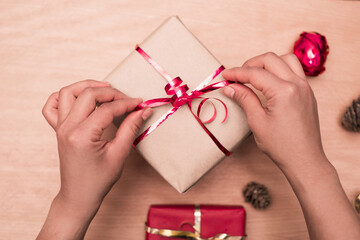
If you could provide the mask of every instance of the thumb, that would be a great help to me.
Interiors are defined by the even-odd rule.
[[[245,112],[247,119],[251,118],[252,115],[259,113],[264,112],[264,110],[259,99],[255,93],[248,87],[242,84],[238,84],[236,83],[230,85],[223,88],[223,93],[228,97],[232,99],[238,103],[242,108]]]
[[[117,150],[113,150],[119,154],[122,154],[127,153],[130,149],[133,143],[133,142],[139,133],[140,130],[144,123],[144,121],[150,117],[152,113],[152,109],[148,108],[142,110],[133,112],[126,117],[120,126],[117,132],[115,137],[112,141],[111,143],[112,147],[116,149]]]

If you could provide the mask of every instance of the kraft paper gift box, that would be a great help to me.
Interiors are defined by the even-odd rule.
[[[188,239],[217,239],[240,240],[244,240],[246,236],[245,231],[245,224],[246,214],[245,209],[241,206],[202,205],[152,205],[149,210],[145,229],[146,233],[145,240],[165,240]]]
[[[180,193],[184,192],[192,186],[205,174],[225,157],[223,153],[199,124],[185,104],[173,114],[150,134],[141,141],[136,147],[138,151],[158,172],[166,180]],[[183,24],[178,17],[170,17],[163,23],[138,46],[160,65],[172,78],[179,76],[189,88],[188,93],[198,86],[206,78],[217,70],[221,65],[216,59]],[[134,49],[104,80],[110,82],[112,86],[118,89],[130,97],[141,97],[144,101],[156,98],[167,98],[172,96],[167,95],[164,88],[168,82]],[[218,101],[212,101],[217,111],[217,118],[212,122],[205,125],[222,145],[230,151],[245,139],[250,133],[243,110],[235,103],[222,94],[221,88],[203,95],[200,97],[219,98],[226,104],[228,111],[226,122],[220,123],[225,115],[225,107]],[[159,107],[153,108],[153,113],[139,133],[141,133],[173,107],[169,104]],[[212,116],[214,109],[210,103],[205,103],[202,108],[200,118],[205,121]],[[191,105],[196,114],[197,105],[202,100],[195,99]],[[224,80],[220,73],[210,84]]]

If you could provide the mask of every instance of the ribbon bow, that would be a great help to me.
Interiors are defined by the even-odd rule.
[[[221,233],[216,235],[216,236],[208,238],[201,238],[201,215],[200,206],[196,205],[195,207],[194,216],[194,226],[190,223],[185,223],[180,226],[180,230],[160,229],[154,228],[148,227],[150,226],[145,225],[145,229],[147,233],[154,234],[164,237],[169,237],[186,239],[199,240],[245,240],[246,236],[232,236],[225,233]],[[190,225],[194,230],[194,232],[184,231],[181,230],[182,226],[184,226],[185,225]]]
[[[165,87],[165,92],[172,97],[166,98],[162,98],[150,99],[140,104],[135,108],[138,110],[148,107],[156,107],[168,104],[172,104],[173,107],[145,130],[141,135],[136,138],[133,144],[135,146],[148,135],[165,121],[170,116],[178,110],[182,105],[187,105],[194,117],[218,147],[227,157],[230,153],[216,138],[206,127],[199,117],[202,106],[209,98],[205,98],[200,102],[196,116],[192,110],[191,104],[194,99],[199,98],[203,94],[222,88],[235,82],[226,80],[209,85],[208,84],[225,69],[224,66],[220,66],[214,73],[209,76],[191,92],[187,93],[189,87],[185,84],[184,84],[180,77],[173,78],[156,62],[137,45],[136,50],[146,61],[166,79],[168,83]],[[224,102],[217,98],[212,98],[222,103],[225,109],[225,116],[222,123],[227,119],[227,108]],[[216,109],[213,103],[212,103],[214,110],[213,116],[204,123],[208,123],[214,120],[216,115]]]

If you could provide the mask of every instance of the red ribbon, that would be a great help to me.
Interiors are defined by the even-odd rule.
[[[226,80],[206,86],[225,69],[224,66],[220,66],[214,73],[209,76],[198,86],[194,90],[188,94],[189,87],[185,84],[182,85],[183,82],[180,77],[173,78],[158,64],[146,53],[137,45],[136,51],[155,69],[169,82],[165,87],[165,92],[172,97],[151,99],[140,104],[135,108],[138,110],[148,107],[156,107],[168,104],[172,104],[173,107],[145,130],[142,134],[135,139],[133,146],[135,146],[154,130],[161,125],[164,121],[181,107],[186,104],[197,121],[218,147],[227,157],[230,153],[216,138],[206,127],[199,117],[202,106],[209,98],[204,98],[200,103],[196,115],[193,113],[191,105],[193,99],[200,98],[201,95],[224,87],[235,82]],[[211,98],[219,101],[225,107],[225,116],[222,123],[226,120],[228,112],[224,102],[217,98]],[[216,116],[216,109],[213,103],[212,103],[214,110],[214,115],[204,123],[208,123],[214,120]]]

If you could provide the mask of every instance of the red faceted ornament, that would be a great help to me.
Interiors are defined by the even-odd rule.
[[[324,64],[327,56],[329,52],[329,48],[325,36],[315,32],[311,33],[303,32],[300,37],[295,43],[293,51],[300,61],[304,70],[305,74],[308,76],[317,76],[325,70]]]

